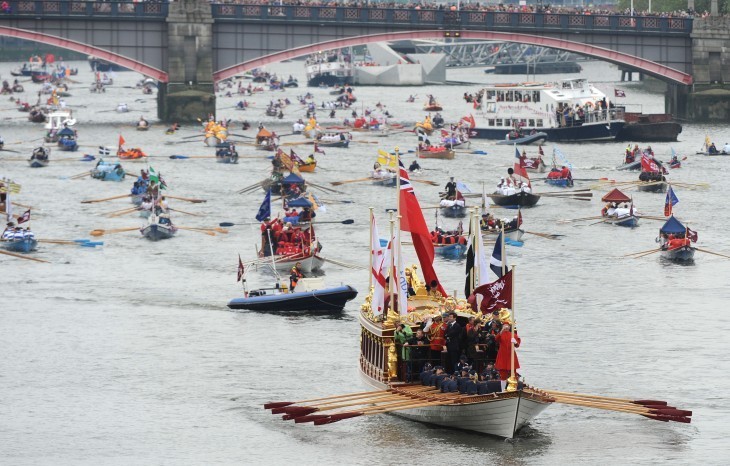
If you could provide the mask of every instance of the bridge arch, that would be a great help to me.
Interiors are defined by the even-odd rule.
[[[516,42],[531,45],[560,49],[595,58],[635,70],[673,84],[691,85],[693,81],[691,75],[646,59],[600,47],[573,41],[519,33],[462,30],[458,31],[429,30],[427,31],[410,31],[358,36],[327,41],[308,45],[267,55],[225,68],[214,73],[213,77],[215,82],[230,78],[245,71],[286,60],[308,55],[319,51],[367,44],[375,42],[444,37],[450,33],[450,37],[459,37],[464,39],[493,40],[507,42]]]
[[[13,37],[31,41],[44,43],[88,55],[92,55],[101,59],[127,68],[164,83],[169,81],[168,74],[163,71],[127,57],[99,48],[69,39],[42,33],[16,28],[0,26],[0,36]]]

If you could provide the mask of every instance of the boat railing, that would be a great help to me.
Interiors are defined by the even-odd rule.
[[[624,121],[624,111],[622,108],[598,109],[585,112],[583,118],[578,119],[576,118],[570,119],[560,116],[559,121],[560,127],[580,126],[585,124],[606,123],[620,121]]]

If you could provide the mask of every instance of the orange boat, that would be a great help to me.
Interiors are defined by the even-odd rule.
[[[117,153],[117,157],[122,160],[141,160],[147,156],[141,149],[137,148],[130,148],[132,149],[120,150]]]

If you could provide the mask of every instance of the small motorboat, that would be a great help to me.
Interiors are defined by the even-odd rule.
[[[51,152],[50,148],[40,146],[33,150],[31,158],[28,161],[31,168],[40,168],[48,166],[50,153]]]
[[[236,310],[246,310],[270,312],[295,312],[299,311],[320,312],[341,312],[348,301],[354,299],[357,295],[357,290],[348,285],[344,285],[336,287],[325,287],[322,278],[300,278],[293,292],[289,293],[286,287],[278,285],[272,288],[265,288],[253,290],[246,292],[244,298],[234,298],[227,304],[228,308]]]
[[[536,143],[540,144],[544,143],[547,139],[547,133],[541,132],[536,132],[536,133],[527,135],[519,134],[518,137],[513,137],[512,133],[508,134],[508,138],[498,141],[496,145],[527,145]]]

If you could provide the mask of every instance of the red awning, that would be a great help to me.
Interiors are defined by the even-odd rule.
[[[604,202],[630,202],[631,198],[627,196],[623,193],[617,189],[613,189],[613,190],[603,196],[601,200]]]

